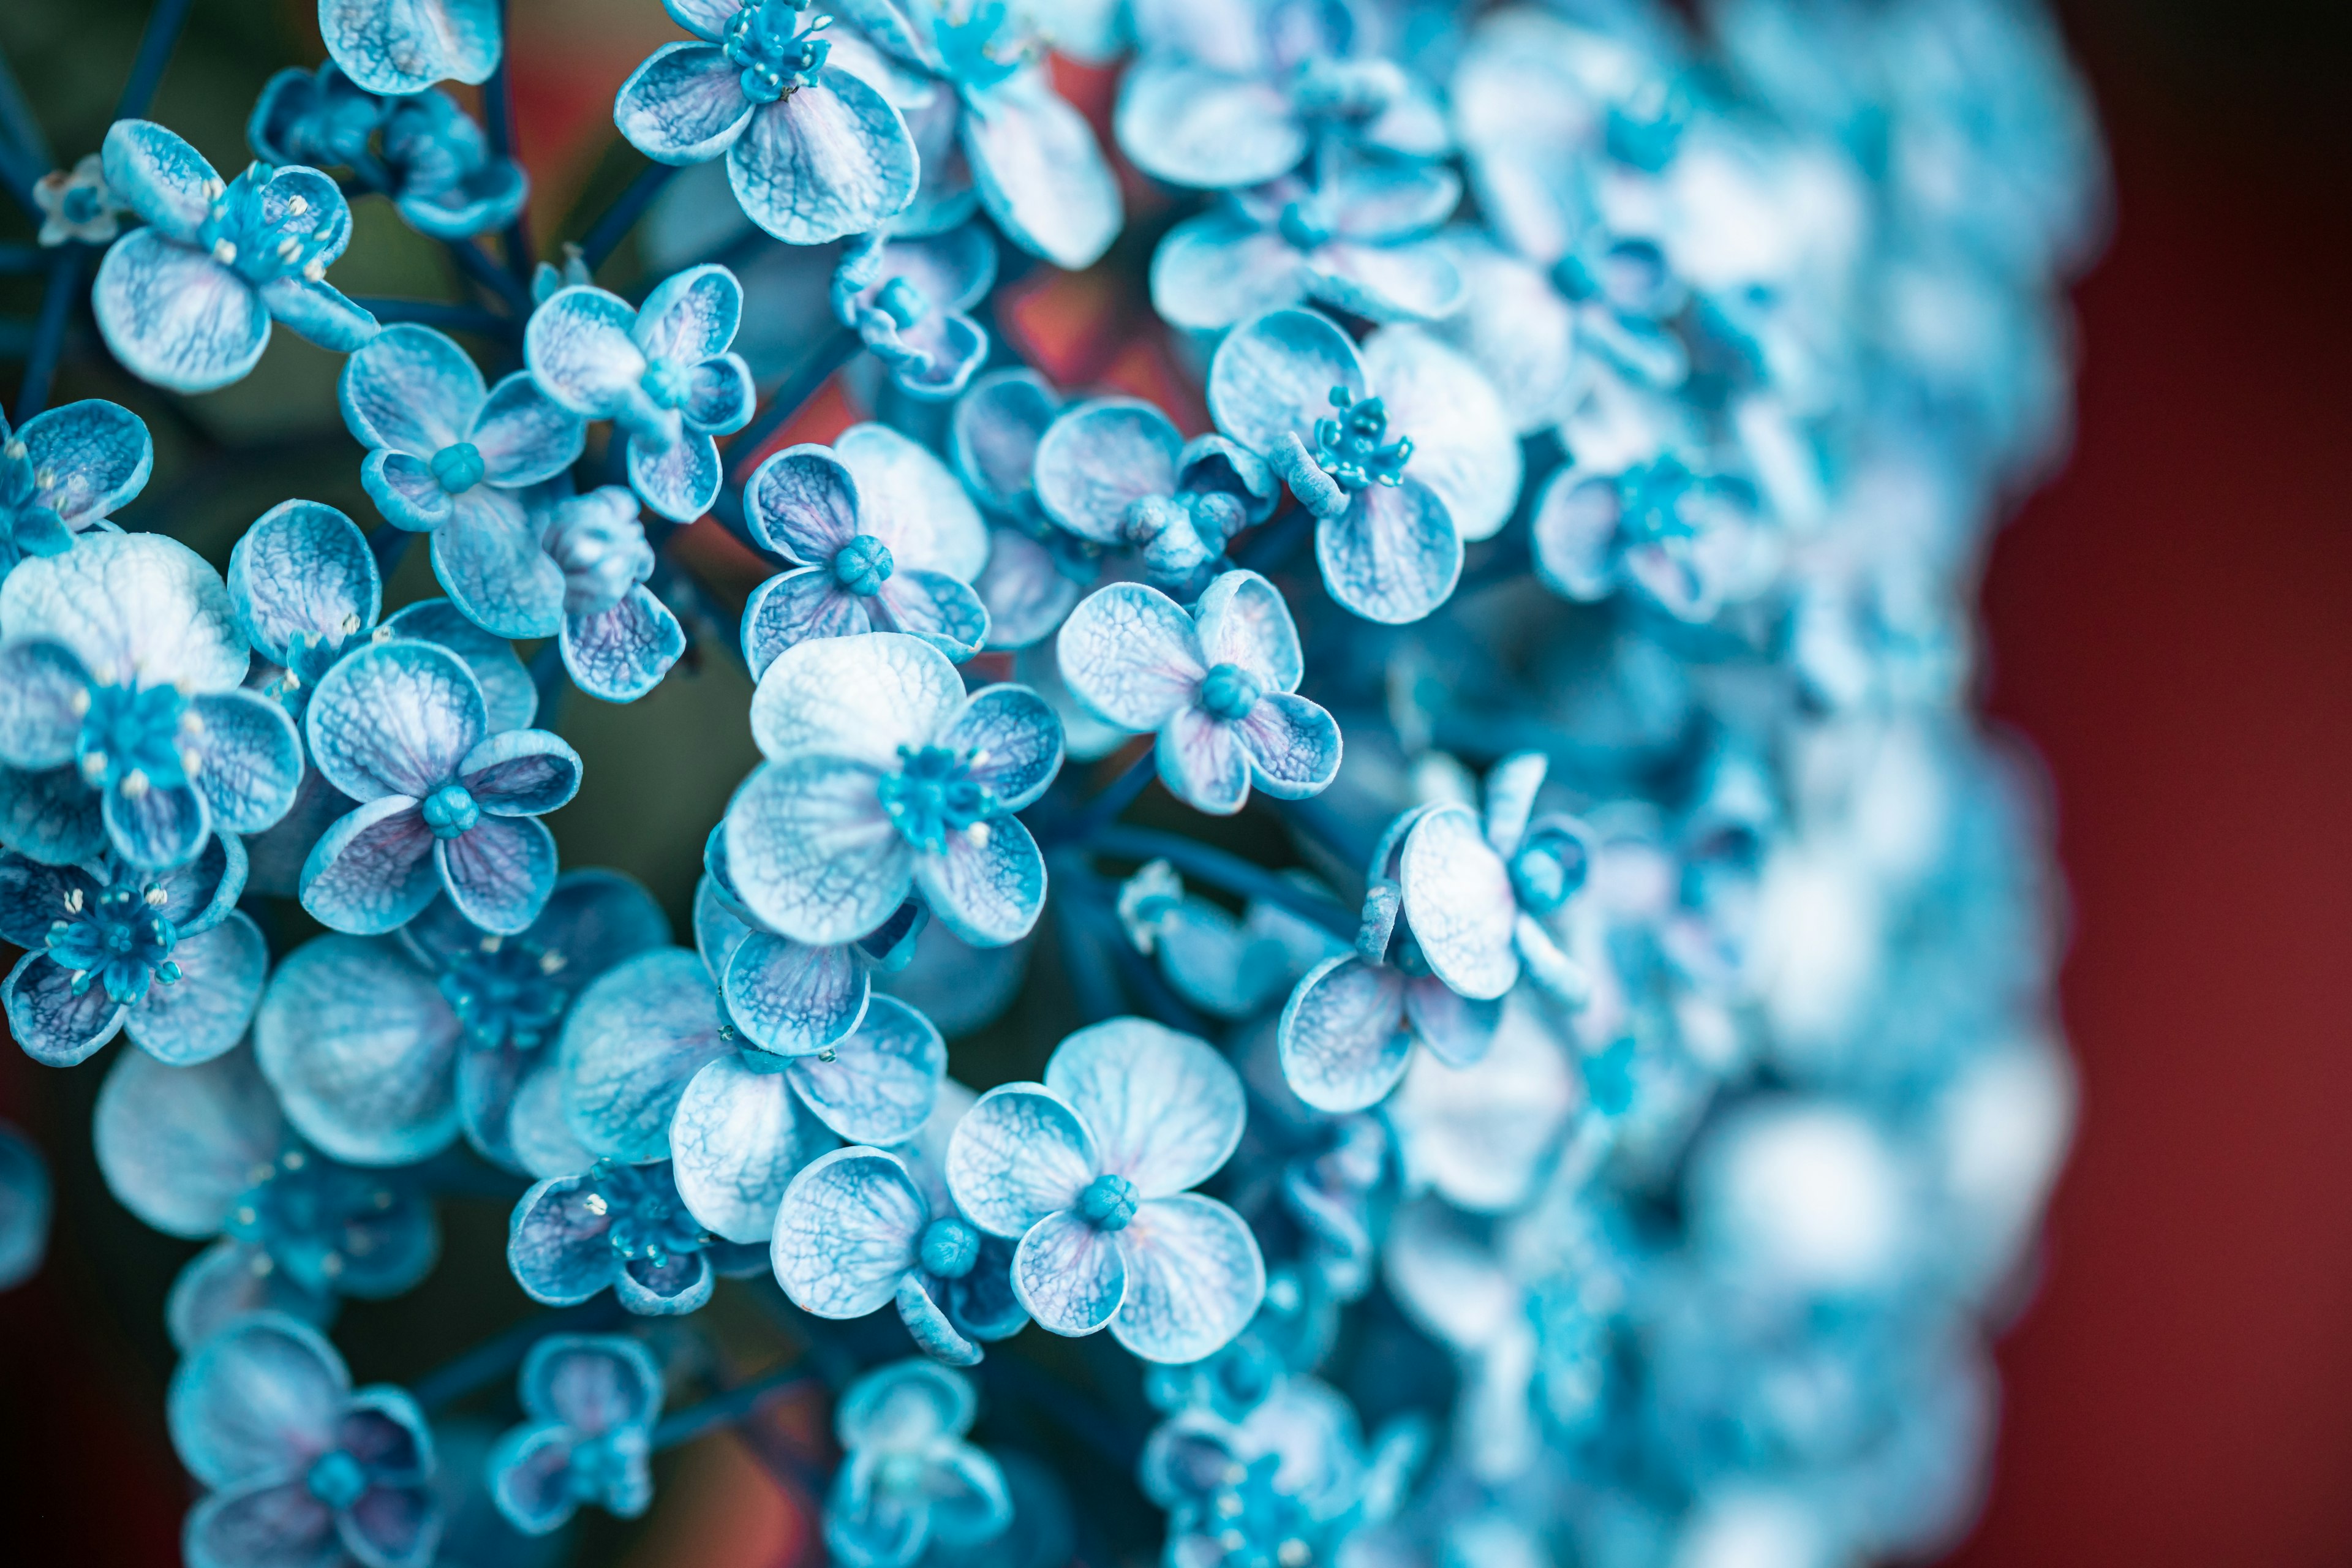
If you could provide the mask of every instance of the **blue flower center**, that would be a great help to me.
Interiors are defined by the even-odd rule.
[[[1620,510],[1619,532],[1632,542],[1649,544],[1693,539],[1699,531],[1698,526],[1683,509],[1697,489],[1696,476],[1681,460],[1669,454],[1628,470],[1618,481]]]
[[[608,1218],[607,1240],[614,1252],[624,1259],[658,1265],[701,1251],[710,1239],[687,1210],[666,1167],[642,1169],[604,1159],[593,1166],[586,1206]]]
[[[82,693],[87,701],[76,746],[77,761],[84,780],[94,787],[118,790],[134,801],[154,787],[181,787],[197,769],[201,759],[190,742],[202,730],[202,721],[180,691],[170,684],[147,687],[92,685]]]
[[[1084,1217],[1097,1229],[1113,1232],[1124,1229],[1134,1218],[1139,1200],[1137,1188],[1128,1178],[1112,1173],[1104,1173],[1094,1179],[1082,1193],[1078,1207]]]
[[[1336,414],[1316,421],[1317,463],[1346,490],[1360,491],[1372,484],[1399,485],[1412,451],[1412,441],[1403,436],[1383,446],[1388,419],[1381,398],[1356,399],[1347,386],[1333,386],[1328,400]]]
[[[1286,242],[1299,250],[1314,250],[1328,243],[1331,237],[1330,229],[1309,215],[1301,202],[1292,202],[1286,205],[1277,219],[1277,229]]]
[[[479,808],[470,792],[461,784],[453,783],[437,790],[423,802],[421,809],[424,820],[436,837],[446,840],[456,838],[471,830],[478,821]]]
[[[306,196],[290,193],[273,204],[268,197],[268,187],[276,171],[268,164],[256,163],[221,189],[199,227],[196,244],[256,287],[295,275],[314,282],[321,280],[332,241],[341,226],[312,207]]]
[[[877,537],[862,534],[856,536],[836,553],[831,565],[837,583],[850,593],[863,597],[877,594],[886,581],[892,575],[895,564],[892,554]]]
[[[1221,663],[1209,669],[1199,689],[1198,704],[1214,719],[1229,721],[1240,721],[1254,710],[1263,695],[1263,684],[1253,673],[1233,663]]]
[[[335,1450],[322,1456],[310,1466],[305,1477],[305,1486],[313,1497],[331,1510],[339,1511],[352,1508],[365,1492],[369,1482],[363,1466],[347,1451]]]
[[[967,752],[931,745],[919,749],[901,746],[899,770],[878,780],[879,799],[901,836],[911,847],[931,853],[945,853],[949,833],[968,830],[985,831],[985,819],[996,814],[995,797],[988,787],[971,776],[971,756]]]
[[[64,917],[52,922],[45,940],[51,958],[70,972],[73,994],[83,995],[93,983],[101,984],[107,995],[120,1005],[132,1005],[145,999],[152,983],[173,984],[180,978],[180,968],[170,957],[178,937],[175,925],[162,911],[167,898],[160,887],[144,890],[115,886],[91,895],[78,887],[66,894]]]
[[[877,305],[900,330],[911,326],[929,313],[929,301],[919,287],[904,276],[891,278],[877,293]]]
[[[690,374],[688,369],[665,363],[651,363],[640,378],[640,386],[653,402],[662,408],[675,410],[685,405],[690,393]]]
[[[645,1459],[648,1446],[646,1433],[639,1427],[627,1426],[580,1442],[571,1449],[563,1482],[567,1493],[579,1501],[595,1501],[615,1497],[628,1482],[632,1469]]]
[[[745,96],[759,104],[775,103],[811,83],[826,60],[831,45],[819,35],[833,19],[822,15],[802,21],[807,0],[746,0],[727,25],[723,45],[728,58],[740,68],[740,82]]]
[[[231,1237],[263,1248],[271,1263],[313,1291],[332,1291],[352,1261],[363,1262],[378,1245],[380,1222],[397,1205],[401,1194],[378,1173],[352,1169],[299,1147],[286,1150],[233,1205],[226,1229]]]
[[[436,983],[470,1038],[483,1047],[533,1050],[552,1037],[572,994],[564,953],[520,938],[487,936],[473,949],[459,955],[438,975]]]
[[[99,217],[104,209],[100,191],[90,185],[77,184],[68,188],[60,204],[59,213],[69,224],[85,225]]]
[[[921,1265],[926,1271],[945,1279],[960,1279],[969,1274],[977,1262],[981,1239],[972,1226],[953,1216],[932,1221],[922,1236],[919,1251]]]
[[[983,92],[1001,84],[1018,72],[1030,58],[1030,45],[1026,39],[1003,39],[1010,12],[1003,0],[982,0],[962,22],[952,21],[944,12],[932,19],[933,39],[946,76],[964,92]]]
[[[481,481],[487,467],[478,447],[470,442],[459,441],[439,450],[430,460],[430,470],[444,492],[456,496]]]
[[[344,655],[367,637],[368,631],[356,614],[347,614],[333,635],[300,630],[289,636],[287,652],[287,674],[268,689],[299,720],[307,705],[309,692]]]
[[[1517,852],[1509,864],[1509,874],[1518,905],[1534,915],[1546,916],[1557,911],[1584,884],[1589,869],[1584,847],[1573,837],[1562,833],[1538,834]]]

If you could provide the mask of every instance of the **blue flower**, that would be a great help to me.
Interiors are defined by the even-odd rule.
[[[897,231],[935,233],[955,226],[970,215],[975,197],[1012,243],[1067,270],[1084,268],[1101,258],[1118,233],[1124,216],[1118,184],[1085,119],[1053,89],[1034,37],[1021,36],[1004,0],[978,0],[968,6],[945,0],[851,0],[839,10],[889,59],[935,87],[928,99],[911,107],[908,123],[921,154],[922,188]]]
[[[385,121],[382,139],[383,158],[392,174],[392,193],[397,211],[418,231],[441,239],[461,239],[504,227],[520,217],[529,199],[529,179],[513,159],[492,155],[484,131],[444,93],[431,90],[394,102]]]
[[[449,79],[470,85],[487,81],[500,62],[502,6],[498,0],[319,0],[320,31],[332,61],[362,89],[383,95],[412,94]]]
[[[845,1455],[824,1505],[825,1542],[841,1568],[910,1568],[934,1545],[949,1552],[980,1545],[1001,1535],[1012,1521],[1013,1507],[1003,1473],[992,1458],[963,1440],[974,1418],[976,1401],[968,1378],[928,1361],[910,1359],[875,1369],[845,1390],[835,1411],[835,1432]]]
[[[528,1296],[548,1306],[577,1305],[610,1287],[627,1311],[664,1317],[692,1312],[709,1300],[717,1272],[755,1273],[764,1262],[756,1247],[736,1246],[710,1235],[685,1206],[667,1160],[634,1164],[605,1159],[583,1173],[537,1182],[517,1203],[509,1225],[508,1256],[510,1271]]]
[[[456,1103],[455,1064],[465,1039],[462,1024],[435,980],[394,941],[327,934],[304,943],[281,960],[254,1018],[255,1058],[294,1127],[311,1143],[341,1161],[376,1167],[413,1163],[444,1149],[458,1136],[462,1121]]]
[[[725,153],[729,181],[745,215],[787,245],[813,245],[879,228],[908,205],[918,184],[918,152],[898,110],[859,74],[827,62],[835,42],[825,31],[833,19],[794,0],[664,0],[670,16],[701,41],[667,44],[644,62],[616,94],[613,118],[625,137],[650,158],[669,164],[699,164]]]
[[[37,1148],[7,1123],[0,1121],[0,1290],[15,1288],[37,1273],[47,1253],[53,1203],[50,1178]]]
[[[570,1520],[582,1503],[593,1502],[618,1518],[638,1518],[651,1505],[650,1436],[664,1402],[663,1378],[654,1358],[642,1342],[627,1335],[554,1335],[539,1339],[523,1363],[517,1393],[527,1420],[500,1437],[488,1462],[488,1483],[498,1510],[515,1528],[533,1536],[550,1533]]]
[[[132,501],[144,489],[152,466],[152,442],[142,421],[115,403],[86,399],[37,415],[16,432],[0,414],[0,579],[26,556],[60,554],[72,546],[75,537]]]
[[[241,1048],[195,1066],[167,1067],[140,1053],[127,1053],[110,1068],[99,1097],[91,1131],[95,1152],[107,1186],[127,1208],[158,1231],[190,1239],[218,1238],[183,1268],[166,1301],[165,1321],[177,1346],[192,1350],[231,1320],[251,1310],[278,1310],[321,1328],[332,1320],[340,1297],[383,1299],[404,1292],[425,1276],[438,1255],[438,1231],[429,1197],[394,1173],[357,1170],[320,1153],[293,1133],[249,1052]]]
[[[123,205],[107,183],[101,156],[92,153],[80,158],[70,171],[57,169],[43,175],[33,184],[31,195],[42,220],[37,238],[40,246],[52,248],[72,241],[103,246],[117,237]]]
[[[1103,398],[1076,405],[1059,413],[1034,445],[1031,479],[1035,507],[1063,529],[1095,547],[1133,547],[1151,579],[1175,589],[1192,588],[1219,559],[1235,534],[1269,516],[1277,495],[1274,474],[1256,455],[1222,436],[1205,436],[1187,443],[1166,416],[1150,404],[1129,398]]]
[[[633,702],[656,687],[686,650],[686,636],[676,616],[646,584],[657,563],[639,516],[639,497],[625,486],[605,486],[580,497],[537,497],[529,510],[540,548],[560,573],[562,584],[562,617],[556,635],[565,668],[577,688],[604,701]],[[530,596],[536,597],[536,572]]]
[[[247,121],[247,140],[257,157],[270,163],[364,169],[371,168],[370,144],[392,108],[382,96],[361,88],[331,61],[310,71],[293,67],[277,72],[265,85]]]
[[[1246,0],[1221,0],[1220,4],[1138,9],[1136,23],[1142,55],[1123,79],[1113,126],[1122,151],[1143,171],[1175,184],[1222,189],[1259,184],[1293,170],[1320,143],[1333,142],[1429,158],[1447,151],[1446,118],[1432,89],[1388,59],[1358,52],[1358,31],[1376,35],[1347,8],[1294,7]]]
[[[937,1361],[961,1367],[982,1361],[981,1342],[1007,1339],[1029,1321],[1009,1280],[1014,1247],[1003,1238],[984,1235],[956,1212],[940,1165],[944,1149],[911,1144],[896,1152],[857,1146],[824,1154],[795,1175],[776,1213],[771,1259],[777,1279],[796,1305],[829,1320],[862,1317],[893,1302],[919,1348]],[[943,1111],[931,1125],[958,1119]],[[969,1091],[955,1092],[968,1105]]]
[[[177,1065],[205,1060],[229,1050],[242,1036],[261,994],[268,956],[259,928],[235,906],[246,881],[246,857],[235,838],[216,838],[197,858],[166,873],[142,873],[108,856],[85,866],[50,866],[0,851],[0,938],[26,949],[1,988],[11,1032],[28,1055],[47,1066],[75,1066],[123,1030],[150,1056]]]
[[[1063,679],[1077,700],[1102,719],[1129,731],[1157,731],[1158,773],[1172,793],[1205,812],[1230,816],[1246,804],[1252,784],[1280,799],[1319,794],[1337,776],[1341,754],[1340,728],[1323,708],[1295,694],[1304,668],[1297,631],[1277,589],[1255,573],[1235,571],[1216,577],[1190,615],[1161,592],[1140,584],[1113,584],[1081,602],[1058,633],[1057,653]]]
[[[946,1177],[957,1207],[980,1231],[1018,1241],[1012,1271],[1020,1305],[1051,1332],[1086,1336],[1108,1326],[1122,1345],[1148,1362],[1200,1361],[1231,1340],[1249,1321],[1265,1293],[1265,1263],[1248,1226],[1224,1204],[1188,1192],[1223,1166],[1241,1138],[1244,1119],[1244,1089],[1234,1069],[1204,1042],[1141,1020],[1123,1017],[1081,1030],[1064,1040],[1048,1063],[1045,1081],[992,1089],[957,1124],[946,1158]]]
[[[976,944],[1003,944],[1027,933],[1044,906],[1045,863],[1028,829],[1013,815],[1042,796],[1062,764],[1061,728],[1044,700],[1024,686],[993,685],[968,697],[948,657],[911,636],[875,633],[803,643],[782,651],[761,677],[751,705],[752,735],[768,761],[740,789],[726,815],[727,856],[741,900],[775,931],[812,945],[850,942],[883,924],[914,889],[955,934]]]
[[[989,354],[989,334],[966,312],[986,296],[997,272],[994,244],[985,226],[972,222],[941,235],[890,239],[877,232],[854,242],[844,253],[829,290],[835,312],[887,366],[895,384],[910,396],[925,400],[946,399],[959,395]]]
[[[1769,582],[1769,539],[1761,525],[1759,499],[1754,484],[1735,476],[1695,472],[1671,451],[1612,475],[1570,464],[1554,474],[1541,490],[1530,525],[1538,574],[1554,592],[1582,603],[1601,600],[1629,588],[1680,620],[1700,622],[1712,619],[1726,603],[1752,594]]]
[[[745,659],[756,679],[782,651],[813,637],[847,637],[877,629],[906,633],[960,662],[978,652],[988,633],[988,615],[971,584],[989,556],[986,527],[951,473],[928,451],[885,426],[862,425],[844,433],[834,447],[798,445],[766,458],[745,485],[745,517],[753,540],[776,554],[803,564],[761,583],[746,603],[741,633]]]
[[[639,309],[593,286],[565,288],[537,307],[525,331],[525,359],[532,379],[553,402],[584,418],[616,418],[626,435],[629,481],[654,510],[676,521],[692,521],[715,501],[722,475],[713,437],[740,430],[752,417],[755,398],[751,370],[740,355],[728,352],[740,323],[743,291],[733,274],[721,266],[699,266],[674,275],[655,289]]]
[[[214,569],[184,545],[161,535],[99,532],[65,554],[25,560],[0,584],[0,840],[44,863],[68,864],[95,858],[109,847],[136,868],[163,869],[193,860],[214,833],[258,834],[288,814],[303,772],[300,742],[285,712],[261,694],[237,689],[251,663],[248,644],[235,625],[229,595]]]
[[[563,472],[582,450],[585,425],[517,371],[488,389],[469,357],[451,340],[433,329],[404,323],[387,329],[346,363],[338,391],[344,418],[353,436],[371,448],[361,468],[362,483],[387,520],[400,527],[431,533],[434,571],[456,605],[485,629],[504,637],[551,636],[560,617],[563,589],[559,570],[543,556],[520,492]]]
[[[361,805],[325,831],[302,869],[302,905],[331,929],[365,935],[392,931],[419,912],[442,890],[467,918],[490,932],[520,933],[540,913],[556,879],[556,846],[538,816],[565,805],[578,790],[581,761],[569,745],[547,731],[522,729],[492,733],[483,689],[460,658],[432,643],[395,639],[374,643],[341,661],[320,681],[304,720],[311,755],[327,781]]]
[[[383,606],[380,572],[365,538],[344,513],[320,503],[298,500],[280,502],[254,521],[234,545],[225,581],[236,626],[265,665],[247,683],[273,697],[299,721],[319,682],[339,659],[372,641]]]
[[[267,1568],[274,1564],[329,1561],[345,1552],[366,1568],[422,1568],[432,1560],[441,1528],[440,1509],[430,1485],[436,1463],[431,1433],[422,1411],[404,1390],[384,1384],[353,1390],[342,1359],[313,1328],[281,1313],[264,1311],[240,1317],[184,1359],[170,1383],[167,1414],[173,1442],[184,1464],[208,1492],[188,1515],[182,1543],[189,1568]]]
[[[1401,624],[1422,618],[1447,598],[1460,572],[1463,541],[1488,538],[1505,522],[1517,494],[1523,466],[1513,422],[1491,386],[1466,359],[1419,328],[1382,328],[1359,350],[1336,324],[1314,311],[1285,308],[1244,322],[1221,343],[1209,371],[1208,403],[1220,430],[1267,460],[1317,518],[1317,552],[1327,588],[1341,605],[1368,619]]]
[[[194,149],[171,131],[145,121],[120,121],[110,129],[102,147],[108,182],[150,226],[121,237],[106,253],[93,287],[92,306],[107,345],[128,370],[152,384],[184,394],[214,390],[242,379],[260,359],[275,318],[320,346],[346,353],[364,344],[380,329],[374,318],[323,281],[324,270],[342,254],[351,236],[351,216],[340,187],[314,168],[255,166],[226,184]]]
[[[1427,238],[1459,205],[1462,182],[1449,168],[1416,160],[1355,157],[1325,159],[1313,183],[1292,174],[1231,195],[1219,207],[1178,225],[1163,238],[1152,259],[1151,286],[1154,306],[1171,325],[1218,331],[1270,310],[1313,300],[1371,321],[1433,321],[1454,313],[1466,298],[1462,277],[1444,247]]]

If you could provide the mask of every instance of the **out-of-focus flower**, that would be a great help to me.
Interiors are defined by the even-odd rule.
[[[651,1505],[653,1488],[648,1466],[651,1429],[660,1414],[665,1392],[660,1370],[642,1342],[630,1336],[552,1334],[538,1341],[523,1362],[517,1394],[527,1420],[500,1437],[488,1462],[488,1485],[499,1511],[516,1528],[534,1536],[550,1533],[568,1521],[583,1503],[593,1503],[616,1517],[637,1518]]]
[[[848,1568],[909,1568],[934,1546],[948,1552],[978,1546],[1001,1535],[1012,1520],[1013,1507],[1002,1471],[989,1456],[963,1440],[977,1412],[971,1385],[961,1374],[923,1360],[908,1360],[869,1372],[845,1392],[835,1413],[835,1431],[845,1457],[825,1501],[824,1533],[835,1560]]]

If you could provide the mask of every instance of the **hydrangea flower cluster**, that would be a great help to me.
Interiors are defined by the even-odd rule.
[[[618,136],[650,163],[557,258],[535,255],[493,0],[320,0],[327,60],[270,79],[233,179],[143,112],[184,7],[165,5],[101,152],[20,191],[56,290],[0,447],[0,922],[9,1033],[36,1061],[69,1069],[114,1040],[89,1136],[113,1196],[194,1252],[160,1309],[179,1352],[169,1426],[198,1490],[184,1544],[196,1568],[497,1560],[490,1544],[658,1507],[656,1453],[788,1399],[811,1408],[751,1444],[856,1568],[1145,1560],[1181,1568],[1853,1563],[1932,1554],[1967,1525],[1992,1431],[1990,1337],[2017,1302],[2073,1108],[2052,1011],[2048,846],[2027,772],[1972,721],[1969,597],[1984,537],[2063,437],[2065,284],[2097,237],[2103,168],[2080,90],[2033,0],[1390,3],[1386,0],[662,0],[686,34],[611,84]],[[213,562],[178,541],[145,422],[112,400],[42,407],[85,282],[105,372],[183,401],[247,376],[280,322],[336,355],[350,471],[377,517],[285,499]],[[734,665],[751,767],[663,900],[547,821],[583,789],[574,698],[628,705]],[[356,1386],[328,1335],[344,1299],[399,1299],[442,1261],[442,1198],[510,1202],[500,1293],[546,1314],[403,1388]],[[325,279],[373,197],[448,256],[464,300],[351,300]],[[40,1267],[52,1199],[40,1156],[0,1129],[0,1287]],[[514,1374],[502,1431],[448,1407]],[[386,605],[417,536],[437,593]]]

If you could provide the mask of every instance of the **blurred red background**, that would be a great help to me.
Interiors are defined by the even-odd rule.
[[[1958,1560],[1970,1568],[2344,1564],[2352,1557],[2352,153],[2334,5],[2084,0],[2063,12],[2099,97],[2117,169],[2118,218],[2108,255],[2078,291],[2083,363],[2074,459],[2000,536],[1985,584],[1989,705],[2047,760],[2073,914],[2061,1005],[2084,1084],[2081,1132],[2052,1215],[2042,1289],[2002,1349],[2006,1410],[1986,1516]],[[0,1505],[13,1561],[145,1565],[173,1561],[184,1489],[163,1438],[153,1387],[56,1270],[0,1301]],[[714,1566],[776,1552],[786,1522],[746,1461],[715,1453],[659,1555]],[[22,1113],[32,1068],[12,1049],[0,1056],[0,1112]]]

